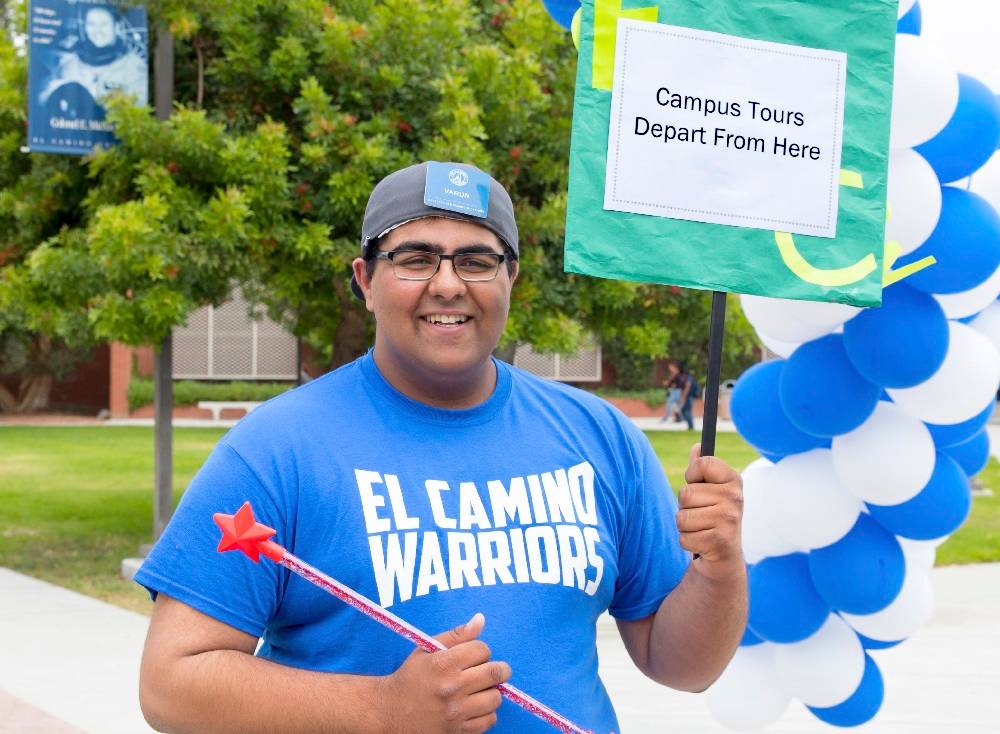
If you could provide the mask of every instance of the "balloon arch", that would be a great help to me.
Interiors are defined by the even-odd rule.
[[[1000,205],[1000,101],[982,82],[951,70],[919,36],[922,22],[919,2],[900,0],[889,164],[887,243],[899,243],[898,268],[932,255],[937,263],[885,288],[880,309],[860,309],[844,305],[741,296],[744,313],[768,349],[779,357],[752,367],[736,383],[730,409],[739,433],[763,456],[743,472],[745,502],[743,541],[750,577],[750,621],[738,653],[706,697],[711,711],[722,724],[737,730],[759,729],[777,720],[794,697],[827,724],[855,727],[873,718],[883,702],[883,678],[871,652],[898,645],[928,621],[934,605],[930,574],[937,547],[963,523],[971,507],[970,479],[985,467],[990,449],[986,426],[995,405],[1000,376],[1000,219],[989,199]],[[577,0],[542,0],[551,17],[569,29],[581,3]]]

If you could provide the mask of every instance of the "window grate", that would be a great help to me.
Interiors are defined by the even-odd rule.
[[[173,331],[173,379],[234,380],[295,380],[298,360],[298,343],[296,338],[278,323],[261,314],[260,321],[250,317],[248,304],[238,289],[231,294],[231,299],[217,307],[209,306],[202,307],[191,314],[186,325]]]
[[[601,345],[592,340],[572,355],[565,356],[555,353],[537,352],[529,345],[521,345],[516,348],[514,358],[514,365],[539,376],[563,382],[599,382],[602,377],[601,367],[602,355]]]

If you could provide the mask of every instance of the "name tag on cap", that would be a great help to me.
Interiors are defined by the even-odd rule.
[[[431,161],[428,164],[425,183],[424,202],[428,206],[484,218],[488,216],[490,185],[490,178],[481,171],[462,165]]]

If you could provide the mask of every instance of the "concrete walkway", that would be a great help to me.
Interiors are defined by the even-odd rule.
[[[137,703],[137,670],[148,618],[31,578],[0,568],[0,734],[138,734],[151,731],[142,719]],[[874,723],[856,729],[859,734],[982,734],[999,731],[1000,710],[1000,563],[936,569],[932,574],[938,602],[932,622],[899,647],[874,653],[886,679],[885,705]],[[598,640],[602,675],[618,710],[623,734],[695,734],[727,732],[710,715],[702,697],[670,691],[643,678],[632,666],[610,617],[601,618]],[[784,733],[832,732],[796,702],[769,731]]]

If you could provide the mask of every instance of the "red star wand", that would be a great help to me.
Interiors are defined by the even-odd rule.
[[[316,585],[430,653],[446,649],[442,643],[398,617],[379,605],[306,563],[269,538],[277,534],[275,530],[256,521],[250,503],[246,501],[235,515],[217,513],[212,517],[223,533],[218,548],[220,552],[239,549],[257,564],[261,554]],[[501,684],[496,688],[508,699],[566,734],[592,734],[510,684]]]

